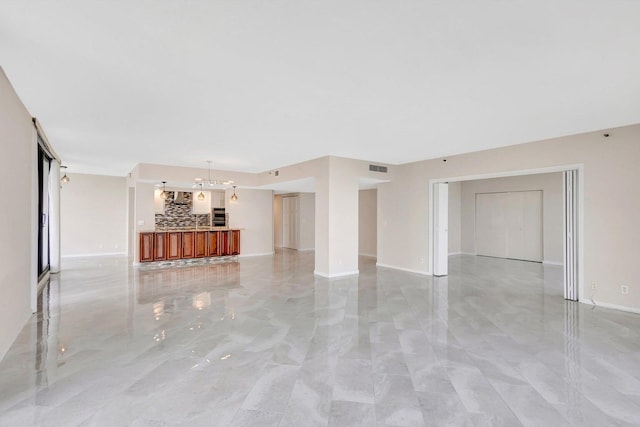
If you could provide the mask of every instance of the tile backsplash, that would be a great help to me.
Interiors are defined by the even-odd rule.
[[[183,192],[183,203],[174,203],[174,192],[169,191],[169,197],[164,202],[164,214],[155,214],[155,228],[185,228],[196,227],[196,219],[198,226],[210,226],[210,214],[200,214],[196,215],[192,213],[192,192]]]

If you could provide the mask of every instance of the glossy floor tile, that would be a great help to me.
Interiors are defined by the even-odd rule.
[[[271,257],[246,258],[232,263],[134,268],[123,258],[65,259],[63,272],[56,275],[39,300],[40,310],[28,323],[0,365],[0,426],[490,426],[628,426],[640,424],[640,315],[563,301],[560,267],[472,256],[451,256],[449,277],[433,278],[387,269],[377,269],[373,260],[361,258],[360,276],[331,280],[313,276],[313,253],[282,251]]]

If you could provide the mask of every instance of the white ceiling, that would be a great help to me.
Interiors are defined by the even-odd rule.
[[[37,117],[70,171],[124,175],[140,162],[202,167],[206,159],[214,159],[214,168],[252,172],[264,171],[328,154],[396,164],[640,122],[640,1],[513,1],[341,0],[293,1],[57,0],[3,0],[0,4],[0,63],[30,112]]]

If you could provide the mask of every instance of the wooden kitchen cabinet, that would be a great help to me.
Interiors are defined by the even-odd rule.
[[[182,258],[182,232],[167,232],[167,260],[174,260]]]
[[[166,238],[167,232],[155,232],[154,235],[154,261],[162,260],[167,260],[166,247]]]
[[[182,232],[182,242],[181,253],[183,258],[191,258],[195,257],[195,251],[194,253],[195,245],[195,232]]]
[[[195,240],[194,257],[197,258],[204,257],[208,256],[209,251],[208,250],[208,239],[209,231],[195,231]]]
[[[238,255],[240,252],[240,230],[230,230],[228,233],[229,237],[229,241],[228,245],[229,249],[229,255]]]
[[[221,247],[220,242],[220,236],[221,232],[217,231],[210,231],[209,234],[208,256],[218,256],[222,255]]]
[[[219,254],[222,256],[228,256],[229,254],[229,232],[227,231],[221,231],[218,236]]]
[[[139,262],[148,262],[154,260],[154,246],[153,248],[154,240],[154,232],[148,233],[140,233],[139,252]]]
[[[139,262],[145,262],[171,260],[240,255],[240,230],[217,230],[205,231],[187,230],[183,231],[141,232],[139,236]]]

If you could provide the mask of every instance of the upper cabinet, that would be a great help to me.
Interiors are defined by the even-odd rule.
[[[208,191],[201,191],[199,190],[192,193],[192,202],[193,200],[192,209],[192,213],[197,214],[210,214],[212,206],[212,192]],[[205,196],[203,199],[201,195]]]
[[[212,208],[224,208],[225,206],[225,192],[223,191],[213,191],[212,194]]]

